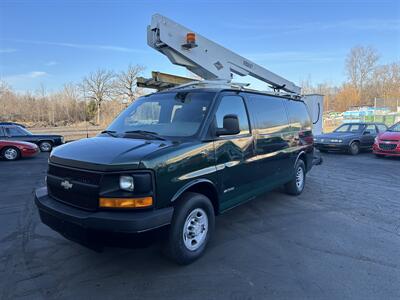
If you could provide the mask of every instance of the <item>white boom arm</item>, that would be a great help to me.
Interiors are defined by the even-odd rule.
[[[291,93],[300,94],[301,89],[292,82],[281,77],[253,62],[196,33],[194,42],[190,44],[187,40],[187,34],[194,32],[187,28],[159,14],[152,15],[152,21],[147,33],[148,45],[167,56],[173,64],[184,66],[192,72],[206,80],[222,80],[231,81],[233,73],[243,76],[249,75],[271,85],[274,89],[283,90]]]

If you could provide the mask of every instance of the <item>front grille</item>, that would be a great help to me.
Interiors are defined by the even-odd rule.
[[[87,210],[96,210],[98,206],[99,187],[102,175],[101,173],[93,173],[89,171],[69,168],[68,167],[58,166],[50,164],[48,169],[47,184],[49,195],[55,199],[61,202]]]
[[[397,145],[395,144],[390,144],[380,143],[379,146],[379,148],[385,151],[391,151],[396,149]]]
[[[80,182],[85,184],[98,185],[99,185],[101,177],[101,174],[83,170],[79,170],[49,164],[48,174],[61,178],[65,178]]]
[[[96,193],[91,194],[75,192],[69,190],[67,191],[60,187],[50,184],[48,184],[48,192],[50,196],[59,201],[67,204],[87,210],[96,210],[98,206],[98,197]]]

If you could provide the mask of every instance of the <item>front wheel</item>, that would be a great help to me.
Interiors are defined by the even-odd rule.
[[[293,179],[289,182],[285,184],[285,192],[291,195],[297,195],[301,194],[304,189],[305,185],[306,177],[306,171],[305,164],[303,160],[299,159],[296,164],[295,169],[295,175]]]
[[[350,154],[354,155],[358,155],[360,151],[360,146],[358,142],[352,142],[350,145]]]
[[[44,142],[40,142],[39,147],[42,152],[50,152],[52,149],[52,143],[48,141],[42,141]]]
[[[185,193],[178,201],[170,227],[167,241],[164,247],[164,254],[177,263],[182,265],[189,264],[203,255],[207,244],[211,237],[214,227],[215,219],[214,210],[210,200],[205,195],[189,192],[191,193]]]

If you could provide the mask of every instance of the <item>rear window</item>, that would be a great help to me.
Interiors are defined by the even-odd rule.
[[[287,110],[290,124],[291,124],[292,129],[305,131],[303,130],[310,130],[312,129],[312,125],[309,113],[306,106],[304,102],[300,101],[296,101],[290,100],[288,101],[287,102]]]
[[[251,113],[255,118],[256,123],[256,127],[261,134],[268,134],[272,133],[281,132],[288,130],[288,121],[284,103],[286,100],[280,98],[269,96],[253,94],[248,94],[248,106]]]

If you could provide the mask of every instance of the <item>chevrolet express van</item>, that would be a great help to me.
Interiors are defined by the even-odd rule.
[[[165,253],[178,264],[187,264],[202,256],[213,233],[215,216],[282,185],[289,194],[298,195],[303,191],[306,181],[306,174],[311,169],[314,151],[310,117],[303,101],[287,97],[242,90],[207,87],[209,88],[182,88],[156,93],[139,98],[118,116],[105,131],[93,138],[79,140],[57,147],[50,155],[45,187],[35,190],[35,200],[42,222],[72,240],[88,246],[91,238],[97,234],[104,236],[120,233],[137,235],[163,227],[167,233],[164,242]]]

